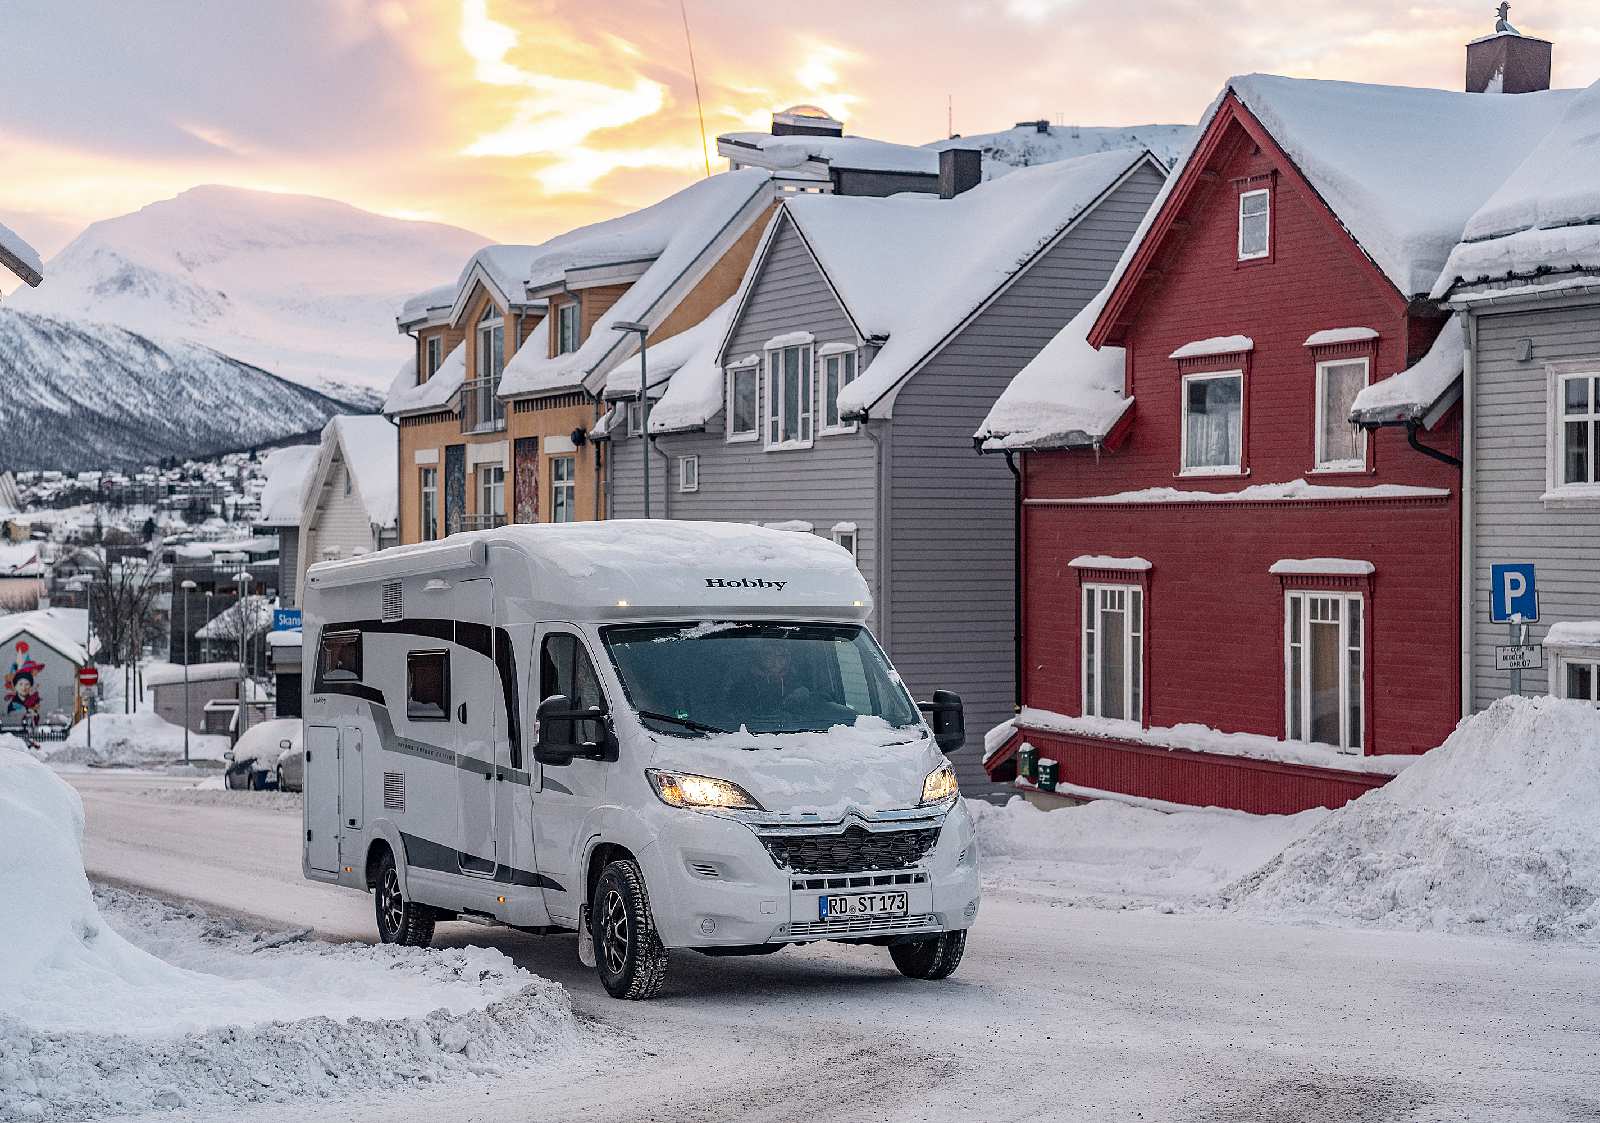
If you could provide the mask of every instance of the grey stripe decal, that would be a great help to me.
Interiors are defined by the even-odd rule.
[[[381,747],[390,751],[470,771],[482,775],[499,775],[502,780],[523,786],[531,786],[531,775],[527,770],[507,768],[497,769],[487,762],[468,756],[459,756],[452,750],[403,737],[395,732],[391,717],[385,705],[367,700],[372,709],[375,723],[378,727]],[[572,794],[562,787],[564,794]]]
[[[406,859],[409,865],[438,872],[457,873],[474,865],[486,871],[495,864],[490,860],[471,855],[421,837],[401,832],[401,839],[406,851]],[[561,884],[542,874],[499,865],[492,881],[497,883],[564,891]]]
[[[543,787],[551,791],[561,794],[570,795],[574,793],[569,788],[547,775],[543,779]]]

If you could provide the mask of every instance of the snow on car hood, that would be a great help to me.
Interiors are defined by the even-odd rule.
[[[797,815],[814,814],[826,821],[839,820],[852,806],[865,813],[917,807],[926,775],[945,759],[922,728],[896,728],[881,719],[862,717],[852,726],[837,726],[825,732],[756,734],[745,731],[692,739],[658,735],[652,766],[727,779],[745,788],[767,811]]]

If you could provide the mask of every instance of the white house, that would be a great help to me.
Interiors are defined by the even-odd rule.
[[[306,568],[314,561],[348,558],[397,543],[398,475],[398,439],[396,427],[382,415],[345,415],[332,418],[324,429],[320,449],[305,485],[300,521],[300,547],[294,588],[297,603],[301,599]]]

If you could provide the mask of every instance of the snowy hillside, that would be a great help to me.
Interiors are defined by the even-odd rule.
[[[394,312],[408,295],[458,274],[464,261],[487,240],[462,228],[385,217],[328,199],[204,185],[120,217],[95,222],[45,265],[49,283],[11,296],[8,307],[113,323],[154,338],[191,340],[299,383],[336,392],[346,384],[382,389],[406,352],[407,341],[395,331]]]
[[[176,342],[160,343],[118,327],[18,312],[9,304],[0,313],[0,471],[33,468],[75,469],[142,466],[169,457],[196,457],[320,428],[332,414],[349,411],[347,404],[236,361],[203,346]]]
[[[933,142],[925,146],[936,151],[951,148],[978,148],[985,158],[985,178],[994,178],[1006,169],[1054,162],[1092,153],[1136,145],[1146,146],[1170,167],[1194,140],[1196,128],[1186,125],[1151,125],[1120,127],[1095,127],[1064,125],[1051,125],[1042,133],[1030,122],[1006,130],[983,134],[975,134]]]

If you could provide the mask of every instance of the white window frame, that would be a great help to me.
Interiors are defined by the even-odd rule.
[[[439,537],[438,482],[438,465],[430,465],[419,467],[419,532],[421,541],[433,541]]]
[[[834,525],[831,529],[831,536],[834,543],[848,550],[853,560],[859,560],[859,534],[857,524],[842,522]]]
[[[442,364],[443,354],[443,340],[441,336],[435,335],[426,339],[424,349],[424,364],[425,374],[422,381],[426,381],[434,375]]]
[[[477,365],[476,374],[478,379],[493,379],[497,383],[504,366],[505,356],[504,333],[505,321],[497,306],[489,302],[477,325]],[[495,348],[495,340],[498,335],[499,347]]]
[[[1108,596],[1121,595],[1123,602],[1123,651],[1132,654],[1124,670],[1123,689],[1123,717],[1104,719],[1143,725],[1143,710],[1148,688],[1144,673],[1145,593],[1143,586],[1138,584],[1084,582],[1080,591],[1080,708],[1084,717],[1102,717],[1100,687],[1104,673],[1104,645],[1100,641],[1104,631],[1102,620]]]
[[[1565,482],[1566,424],[1569,419],[1565,413],[1565,388],[1567,381],[1600,379],[1600,363],[1585,370],[1563,364],[1549,366],[1547,386],[1547,471],[1546,492],[1541,498],[1547,505],[1588,508],[1600,508],[1600,421],[1600,395],[1596,395],[1592,386],[1589,413],[1570,419],[1587,423],[1590,442],[1589,467],[1593,482]]]
[[[1600,651],[1592,654],[1571,656],[1558,654],[1554,657],[1549,686],[1551,694],[1556,697],[1567,699],[1573,698],[1567,691],[1567,676],[1568,668],[1574,665],[1587,666],[1590,672],[1591,690],[1596,691],[1596,697],[1576,699],[1589,702],[1600,708]]]
[[[638,436],[643,434],[643,402],[637,398],[624,400],[626,420],[626,432],[628,436]]]
[[[1180,384],[1180,476],[1235,476],[1243,474],[1244,443],[1245,436],[1244,373],[1242,369],[1198,372],[1182,376]],[[1229,465],[1190,466],[1188,459],[1188,448],[1189,385],[1193,381],[1213,381],[1222,379],[1237,379],[1240,387],[1239,420],[1236,463]]]
[[[503,463],[482,462],[475,466],[477,489],[478,515],[506,516],[505,495],[506,471]]]
[[[550,522],[578,522],[576,515],[576,455],[558,455],[549,457],[549,475],[551,492]],[[565,467],[564,473],[559,469]]]
[[[580,305],[576,299],[558,306],[556,332],[557,354],[567,354],[577,351],[580,345],[579,335],[581,334]]]
[[[1243,192],[1238,196],[1237,213],[1238,220],[1236,245],[1238,261],[1245,261],[1259,260],[1271,256],[1272,230],[1272,202],[1270,189],[1262,188]],[[1261,217],[1266,225],[1264,247],[1258,252],[1246,252],[1244,243],[1245,233],[1245,219]],[[1259,215],[1246,215],[1245,211],[1246,199],[1263,198],[1266,204],[1265,210]]]
[[[1309,740],[1311,693],[1307,646],[1311,601],[1330,600],[1338,603],[1340,696],[1339,701],[1340,743],[1331,747],[1344,754],[1363,755],[1368,706],[1364,688],[1367,663],[1365,644],[1370,608],[1364,593],[1320,588],[1286,589],[1283,612],[1284,642],[1283,656],[1285,740],[1311,744],[1323,744]],[[1360,603],[1359,633],[1355,638],[1360,659],[1355,680],[1352,684],[1349,656],[1351,649],[1349,602]],[[1351,730],[1350,705],[1352,687],[1359,702],[1361,728]],[[1300,617],[1302,632],[1298,637],[1294,634],[1292,604],[1298,600],[1301,605]],[[1297,646],[1300,650],[1301,682],[1295,682],[1293,652]],[[1296,730],[1294,703],[1296,692],[1299,697],[1300,729]]]
[[[814,346],[810,343],[769,347],[766,351],[766,411],[762,414],[764,446],[769,451],[811,448],[814,436],[815,375]],[[799,352],[797,371],[800,382],[797,392],[800,414],[795,427],[797,436],[789,439],[782,436],[788,419],[783,390],[785,356],[791,352]]]
[[[817,357],[818,375],[817,379],[821,408],[819,435],[835,435],[856,432],[858,422],[844,420],[837,404],[837,393],[860,376],[860,351],[856,348],[839,348],[825,345],[819,351]],[[831,401],[828,392],[829,366],[832,362],[838,364],[841,378]],[[833,424],[828,423],[827,419],[830,408],[839,417]],[[849,378],[841,377],[848,362]]]
[[[1314,453],[1316,471],[1345,471],[1364,470],[1366,466],[1367,448],[1367,435],[1364,429],[1357,428],[1360,452],[1357,457],[1346,460],[1328,460],[1323,445],[1326,402],[1325,390],[1327,368],[1360,363],[1363,369],[1362,386],[1370,385],[1371,361],[1369,355],[1349,358],[1320,360],[1316,362]]]
[[[677,457],[678,481],[678,491],[682,493],[699,492],[699,455],[685,455]]]
[[[728,365],[726,369],[725,384],[725,440],[729,443],[753,442],[760,439],[762,432],[762,409],[761,364],[759,358],[752,358]],[[737,381],[740,376],[748,376],[754,380],[754,397],[755,413],[752,429],[738,431],[734,429],[734,406]]]

